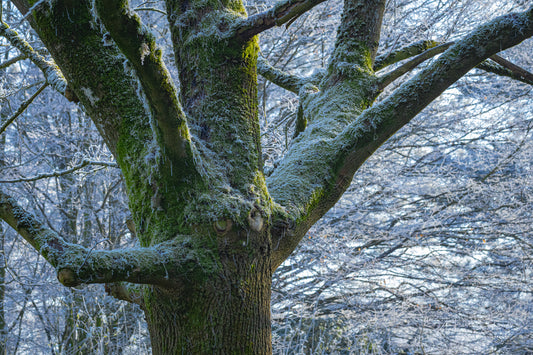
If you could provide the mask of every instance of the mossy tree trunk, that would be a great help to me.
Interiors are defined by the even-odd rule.
[[[125,0],[60,0],[39,2],[28,18],[59,66],[68,85],[65,96],[80,99],[123,171],[140,248],[114,251],[92,251],[67,242],[19,207],[12,198],[0,192],[0,215],[27,240],[57,269],[59,281],[68,287],[84,283],[105,283],[109,292],[119,298],[140,304],[146,314],[154,354],[208,353],[233,353],[270,354],[270,291],[272,272],[289,256],[309,228],[342,196],[355,172],[378,147],[462,75],[488,57],[533,35],[533,10],[500,18],[482,26],[448,49],[439,59],[378,104],[373,104],[382,89],[400,75],[397,70],[385,76],[376,75],[378,62],[381,67],[436,46],[434,42],[424,42],[392,57],[376,58],[385,0],[346,0],[335,48],[327,70],[308,78],[293,77],[259,61],[257,33],[288,22],[322,1],[288,0],[265,12],[247,18],[242,1],[165,1],[180,83],[179,95],[165,66],[155,40]],[[257,72],[300,97],[299,129],[285,157],[268,178],[263,174],[257,105]],[[13,0],[24,14],[36,1]]]

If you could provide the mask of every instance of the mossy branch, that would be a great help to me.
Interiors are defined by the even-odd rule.
[[[451,46],[453,42],[440,44],[434,41],[423,41],[407,47],[399,51],[395,52],[380,60],[382,64],[390,65],[396,62],[407,58],[425,47],[430,47],[409,61],[385,75],[381,76],[378,83],[379,90],[381,90],[400,77],[409,72],[425,61],[443,52]],[[486,60],[476,66],[479,69],[499,75],[508,77],[528,84],[533,85],[533,74],[522,68],[512,63],[497,55],[492,55],[489,60]]]
[[[490,59],[483,62],[478,65],[477,68],[482,70],[502,76],[508,77],[521,82],[531,85],[533,85],[533,73],[532,73],[497,55],[494,55],[490,57]]]
[[[386,99],[368,108],[356,117],[335,137],[331,138],[331,130],[319,125],[319,121],[327,122],[329,111],[323,110],[316,113],[326,112],[325,117],[311,117],[314,127],[308,127],[305,132],[316,130],[314,141],[305,144],[304,140],[296,140],[284,159],[267,181],[272,196],[276,202],[284,205],[288,213],[280,213],[273,220],[273,225],[278,227],[281,235],[274,241],[273,264],[278,265],[291,253],[310,226],[335,204],[349,186],[354,174],[366,160],[389,138],[456,81],[481,62],[500,51],[516,45],[533,35],[533,7],[526,12],[511,14],[497,18],[479,27],[464,38],[452,46],[430,65],[397,89]],[[322,102],[328,92],[324,89],[307,99]],[[341,100],[350,101],[350,96],[341,96]],[[338,101],[323,104],[338,105]],[[287,228],[283,226],[284,219],[288,221]],[[343,85],[342,81],[334,85]],[[318,135],[322,131],[322,140]],[[286,160],[289,155],[293,158]],[[332,90],[335,86],[327,89]]]
[[[273,27],[285,24],[289,25],[300,16],[325,0],[285,0],[277,3],[269,10],[253,15],[238,23],[234,30],[235,36],[244,40],[248,39],[260,33]]]
[[[386,67],[401,61],[421,54],[429,49],[433,48],[437,46],[441,45],[441,43],[436,41],[430,40],[423,40],[425,41],[420,41],[383,55],[377,56],[374,63],[373,68],[376,72],[385,68]]]
[[[371,72],[373,63],[377,52],[385,7],[386,0],[375,0],[371,1],[363,0],[345,0],[334,48],[330,63],[330,70],[334,70],[339,64],[343,67],[345,62],[354,65],[367,72]]]
[[[415,68],[420,64],[425,61],[432,58],[448,49],[453,43],[449,42],[450,43],[445,43],[429,49],[405,63],[399,67],[388,73],[384,75],[379,78],[378,87],[379,91],[383,89],[400,77],[409,72]]]
[[[38,53],[15,31],[8,25],[4,22],[0,20],[0,35],[4,37],[25,56],[29,58],[43,73],[48,83],[58,92],[64,96],[67,89],[67,82],[59,69],[55,64],[48,61]]]
[[[292,92],[298,94],[301,87],[305,83],[304,79],[298,76],[289,74],[278,69],[270,65],[265,58],[259,57],[257,63],[257,69],[258,73],[266,79],[270,81],[280,87],[287,90]]]
[[[193,240],[186,236],[177,237],[173,240],[150,247],[106,251],[89,249],[76,244],[68,243],[55,232],[49,229],[34,216],[20,207],[12,197],[0,191],[0,217],[14,229],[56,269],[58,280],[66,286],[72,287],[84,283],[113,283],[123,281],[140,284],[148,284],[164,286],[173,286],[178,280],[197,277],[216,269],[217,265],[210,254],[203,248],[193,245]]]
[[[189,164],[192,160],[191,145],[185,115],[179,102],[177,90],[167,69],[162,59],[162,50],[157,46],[154,35],[142,24],[140,17],[131,10],[127,0],[115,0],[111,1],[97,0],[96,7],[102,21],[119,48],[134,67],[143,87],[160,130],[161,140],[166,152],[168,152],[175,163],[183,162],[184,158]]]

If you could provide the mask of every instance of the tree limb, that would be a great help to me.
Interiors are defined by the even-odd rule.
[[[268,80],[280,87],[287,90],[297,94],[304,83],[304,79],[295,75],[292,75],[282,71],[270,65],[266,59],[262,57],[258,57],[257,68],[258,73]]]
[[[338,64],[349,63],[357,66],[365,71],[372,71],[372,66],[377,52],[386,0],[375,0],[371,1],[353,0],[345,0],[340,24],[338,28],[336,41],[330,64],[330,69],[334,69]]]
[[[499,75],[509,77],[515,80],[517,80],[530,85],[533,85],[533,73],[528,71],[497,55],[490,56],[491,61],[487,60],[479,64],[476,68]]]
[[[107,145],[118,161],[131,158],[139,161],[143,160],[130,157],[135,152],[141,152],[152,139],[152,128],[150,124],[151,113],[146,108],[144,95],[138,84],[138,79],[113,41],[107,40],[99,25],[94,23],[92,11],[93,3],[87,0],[81,0],[73,2],[45,2],[34,10],[28,20],[51,54],[85,109],[95,124]],[[23,14],[28,14],[31,7],[28,0],[11,0]],[[122,158],[117,153],[119,142],[128,149],[122,149]],[[122,135],[122,127],[127,133]],[[61,45],[68,42],[69,46]]]
[[[57,91],[64,96],[67,88],[67,82],[60,70],[55,64],[47,61],[30,46],[24,39],[19,36],[17,32],[11,29],[9,25],[2,21],[0,21],[0,35],[4,36],[8,41],[24,55],[28,57],[43,73],[48,83]]]
[[[234,30],[236,36],[244,40],[248,39],[262,32],[275,26],[280,26],[286,23],[290,23],[298,17],[326,0],[287,0],[279,2],[272,8],[266,11],[253,15],[238,23]]]
[[[427,47],[428,49],[421,53],[411,60],[390,72],[382,76],[378,84],[379,89],[381,90],[400,77],[413,69],[423,62],[443,52],[451,46],[453,42],[440,44],[434,41],[422,41],[401,49],[386,56],[376,59],[375,70],[379,70],[386,66],[410,57],[422,49]],[[503,76],[506,76],[528,84],[533,84],[533,74],[522,68],[512,63],[497,55],[493,55],[490,60],[486,60],[479,64],[476,68]],[[491,62],[492,61],[496,62],[498,65]]]
[[[382,90],[395,80],[402,76],[416,67],[423,62],[443,52],[449,48],[454,42],[449,42],[429,49],[397,68],[383,76],[379,78],[378,87],[379,90]]]
[[[357,107],[351,108],[346,106],[345,114],[334,117],[344,102],[360,100],[359,94],[373,82],[363,81],[358,91],[343,91],[343,81],[322,89],[310,90],[308,96],[303,98],[304,108],[317,117],[310,117],[310,125],[295,140],[284,159],[267,180],[269,190],[274,200],[285,207],[287,213],[280,213],[272,223],[283,226],[283,219],[288,219],[287,227],[279,227],[281,234],[279,239],[273,241],[277,247],[273,253],[273,264],[277,266],[292,252],[307,230],[335,204],[349,186],[355,172],[375,151],[398,130],[405,125],[425,107],[456,81],[481,62],[500,51],[518,44],[533,35],[533,7],[527,11],[499,17],[479,27],[452,46],[430,65],[397,89],[387,98],[358,114]],[[328,109],[316,110],[318,103],[327,105]],[[344,124],[344,130],[336,134]]]
[[[217,268],[217,264],[205,248],[195,245],[193,239],[187,236],[178,236],[173,240],[150,247],[106,251],[89,249],[76,244],[68,243],[64,239],[41,223],[30,213],[21,208],[13,198],[0,191],[0,217],[14,229],[56,269],[58,280],[66,286],[72,287],[84,283],[113,283],[123,281],[140,284],[148,284],[164,286],[171,286],[177,281],[211,272]]]
[[[184,113],[179,102],[176,88],[162,59],[162,50],[157,46],[154,35],[142,23],[140,17],[130,9],[128,0],[115,0],[111,1],[97,0],[96,7],[103,23],[118,46],[134,67],[150,103],[160,130],[161,139],[165,149],[177,162],[183,160],[183,158],[192,159],[191,147],[189,134]]]
[[[411,44],[407,46],[383,55],[377,56],[373,66],[374,71],[378,71],[388,66],[409,58],[421,54],[429,49],[433,48],[441,44],[439,42],[431,40],[424,40]]]

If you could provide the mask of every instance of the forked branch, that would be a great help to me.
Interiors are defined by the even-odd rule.
[[[381,90],[388,86],[390,84],[397,79],[415,68],[423,62],[443,52],[449,48],[454,42],[448,42],[429,49],[410,60],[394,70],[379,78],[378,88]]]

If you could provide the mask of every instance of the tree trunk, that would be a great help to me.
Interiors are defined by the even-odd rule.
[[[153,354],[271,354],[271,319],[270,315],[271,287],[271,268],[269,260],[269,250],[263,249],[264,254],[252,252],[248,253],[221,251],[225,255],[221,260],[224,265],[219,272],[212,277],[201,281],[193,277],[180,287],[172,288],[164,288],[153,286],[145,286],[144,307],[152,344]]]

